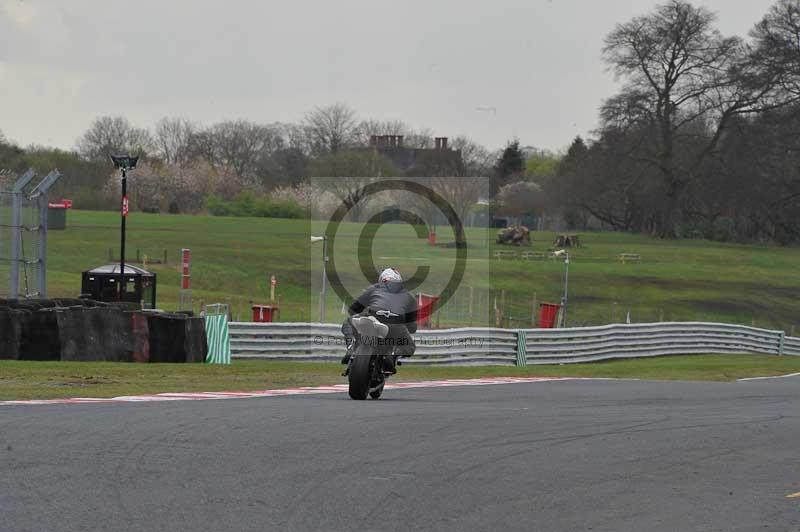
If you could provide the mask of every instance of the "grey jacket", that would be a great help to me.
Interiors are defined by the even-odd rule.
[[[403,323],[411,334],[417,331],[417,299],[405,289],[402,282],[392,282],[388,283],[377,283],[367,288],[349,307],[350,316],[363,312],[367,307],[376,310],[388,310],[400,316],[390,323]]]

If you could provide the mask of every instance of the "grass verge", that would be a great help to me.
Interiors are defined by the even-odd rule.
[[[76,362],[40,362],[0,361],[0,400],[13,400],[79,397],[108,397],[169,392],[214,391],[245,391],[344,383],[339,364],[253,361],[235,361],[231,366],[152,364],[135,364]],[[731,381],[739,378],[777,375],[800,372],[800,357],[785,357],[754,355],[694,355],[614,361],[599,363],[556,366],[500,367],[411,367],[407,365],[401,368],[395,380],[419,380],[508,376],[563,376],[609,378],[633,378],[653,380]]]

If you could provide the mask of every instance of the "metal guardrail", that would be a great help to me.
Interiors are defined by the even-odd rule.
[[[467,328],[418,331],[414,336],[417,346],[416,355],[403,363],[431,365],[485,365],[558,364],[679,354],[760,354],[800,356],[800,338],[786,337],[783,332],[736,325],[695,322],[671,322],[647,324],[613,324],[604,326],[561,329],[525,329]],[[308,361],[338,361],[345,350],[339,325],[312,323],[250,323],[230,322],[231,349],[233,358]]]

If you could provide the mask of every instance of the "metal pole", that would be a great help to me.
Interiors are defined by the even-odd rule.
[[[327,247],[327,236],[323,236],[323,265],[322,280],[320,308],[320,322],[325,324],[326,316],[326,298],[327,276],[327,264],[328,260]]]
[[[28,169],[13,185],[12,192],[11,253],[9,298],[19,298],[19,276],[21,255],[23,222],[21,210],[23,206],[23,196],[25,187],[29,184],[36,174],[32,169]]]
[[[42,299],[47,298],[47,246],[49,203],[48,197],[45,192],[38,197],[39,209],[39,256],[38,260],[40,269],[39,274],[39,278],[38,297]]]
[[[124,272],[125,262],[125,247],[126,225],[126,201],[127,189],[126,168],[121,168],[122,180],[122,195],[120,209],[121,207],[121,233],[120,256],[120,268],[118,292],[118,300],[123,302],[125,290],[125,276]]]
[[[568,300],[568,293],[569,271],[569,254],[567,251],[565,258],[564,265],[565,263],[564,284],[564,292],[562,304],[562,327],[566,327],[567,310]]]
[[[16,299],[19,297],[19,285],[20,257],[22,222],[21,210],[22,206],[22,192],[12,192],[11,251],[9,298]]]

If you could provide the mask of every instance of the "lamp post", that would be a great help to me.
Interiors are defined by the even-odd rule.
[[[569,269],[570,260],[568,251],[564,249],[554,252],[555,256],[563,256],[564,258],[564,290],[561,303],[562,309],[562,320],[561,318],[562,327],[566,327],[566,322],[568,298]]]
[[[311,243],[323,242],[323,262],[322,281],[320,299],[320,322],[325,324],[326,314],[326,299],[327,277],[327,263],[329,259],[327,252],[327,236],[310,236]]]
[[[120,267],[118,291],[118,300],[123,302],[125,290],[125,276],[124,272],[125,262],[126,219],[129,211],[129,204],[127,194],[127,171],[135,168],[138,162],[138,157],[133,157],[129,155],[112,155],[111,158],[115,168],[119,169],[121,174],[121,227],[120,260]]]

